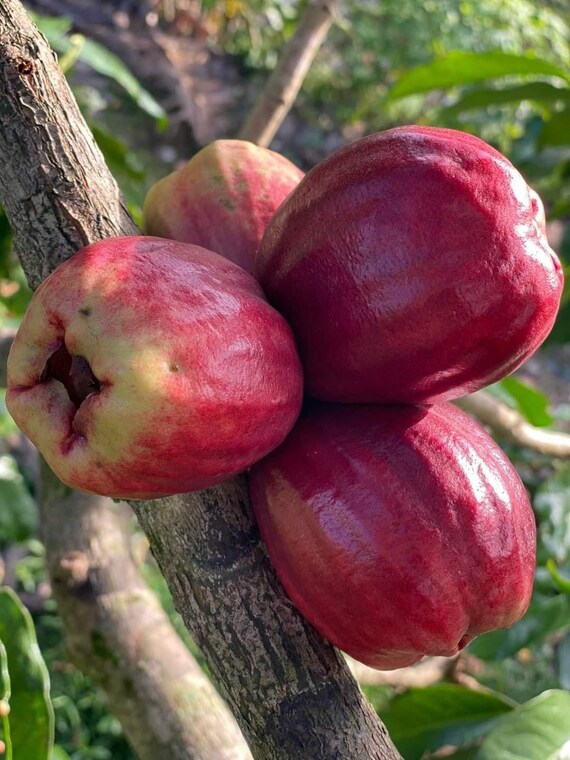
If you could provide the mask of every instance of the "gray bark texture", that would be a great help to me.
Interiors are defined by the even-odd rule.
[[[277,580],[264,553],[250,507],[244,478],[202,492],[132,504],[184,621],[203,652],[214,681],[229,703],[256,759],[303,758],[310,760],[372,759],[393,760],[399,757],[387,734],[340,657],[293,608]],[[0,0],[0,157],[3,167],[0,198],[14,230],[16,248],[30,283],[35,286],[61,262],[86,243],[115,235],[136,233],[113,180],[79,112],[51,52],[15,0]],[[47,535],[57,534],[56,517],[51,528],[48,514],[65,504],[57,520],[72,512],[84,537],[75,536],[76,548],[67,545],[67,562],[59,562],[59,573],[71,573],[71,585],[87,591],[97,579],[96,568],[82,558],[94,521],[89,519],[89,509],[96,509],[92,497],[65,498],[60,486],[46,479],[43,498]],[[154,757],[172,757],[176,755],[157,752]],[[131,594],[138,595],[137,582],[133,582]],[[227,755],[211,753],[212,760]]]
[[[66,641],[73,660],[106,694],[111,708],[124,727],[127,738],[141,759],[171,758],[175,760],[247,760],[251,755],[232,715],[177,634],[154,595],[145,584],[131,556],[123,512],[110,500],[69,490],[45,468],[40,491],[41,527],[54,596],[66,631]],[[17,250],[30,283],[36,285],[62,260],[84,245],[102,237],[136,233],[137,228],[127,214],[114,181],[81,116],[57,61],[19,3],[0,1],[0,89],[2,96],[0,115],[0,155],[4,171],[0,183],[0,200],[12,224]],[[5,378],[5,363],[13,331],[5,330],[0,336],[0,375]]]

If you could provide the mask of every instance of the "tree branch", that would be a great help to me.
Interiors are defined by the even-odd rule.
[[[241,725],[256,760],[289,760],[294,757],[316,760],[348,759],[363,753],[372,760],[399,757],[338,653],[315,632],[286,598],[264,552],[249,503],[245,477],[205,491],[132,504],[189,631],[205,657],[214,678]],[[165,514],[172,528],[165,531]]]
[[[233,718],[171,626],[131,560],[117,512],[111,501],[65,490],[53,477],[42,482],[42,532],[54,591],[72,655],[89,676],[103,688],[130,741],[143,760],[160,757],[207,760],[213,757],[244,758],[251,757]],[[117,188],[78,111],[53,55],[18,3],[1,1],[0,6],[0,84],[3,106],[0,116],[0,154],[3,170],[0,186],[0,200],[10,218],[23,266],[34,284],[82,245],[99,237],[136,232],[121,202]],[[0,372],[5,386],[5,361],[14,332],[5,329],[1,337],[2,361]]]
[[[564,433],[538,428],[532,425],[519,413],[493,397],[489,392],[479,391],[471,395],[458,399],[455,403],[461,408],[475,417],[482,423],[489,426],[498,436],[521,446],[545,455],[562,458],[570,458],[570,435]]]
[[[254,108],[239,133],[239,138],[253,142],[263,147],[268,146],[291,108],[309,69],[331,25],[341,0],[310,0],[300,20],[293,36],[284,47],[276,67],[267,82]]]
[[[209,491],[135,504],[136,512],[167,580],[175,602],[198,645],[202,647],[215,681],[227,698],[258,759],[305,757],[314,760],[339,760],[362,755],[364,750],[367,758],[389,760],[399,757],[384,729],[340,658],[293,609],[264,558],[242,480],[236,480]],[[3,106],[0,115],[0,157],[3,167],[0,197],[15,232],[22,264],[30,281],[35,284],[83,244],[115,234],[134,232],[111,178],[85,126],[52,55],[15,0],[0,0],[0,86],[3,91]],[[46,514],[58,502],[46,495]]]
[[[120,721],[131,745],[141,760],[168,758],[172,760],[209,760],[213,757],[247,760],[251,755],[231,714],[175,631],[153,592],[146,585],[132,559],[125,522],[120,506],[109,500],[66,489],[44,465],[42,475],[42,532],[55,601],[66,632],[66,643],[75,664],[106,692],[111,711]]]

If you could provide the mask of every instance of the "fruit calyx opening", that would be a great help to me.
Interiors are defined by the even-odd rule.
[[[55,379],[63,384],[73,404],[78,408],[88,396],[100,390],[101,386],[99,380],[95,377],[87,360],[80,356],[72,356],[63,344],[48,359],[41,376],[40,381],[45,382],[51,379]]]

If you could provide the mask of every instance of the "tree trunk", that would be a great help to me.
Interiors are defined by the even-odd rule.
[[[287,600],[262,551],[242,478],[207,491],[133,504],[183,618],[201,648],[216,683],[229,702],[256,758],[306,758],[310,760],[363,757],[392,760],[399,755],[344,663],[330,645],[323,641]],[[0,197],[15,232],[15,245],[31,285],[37,285],[56,265],[86,243],[119,234],[131,234],[136,230],[48,47],[25,17],[17,0],[0,0],[0,87],[3,95],[0,116],[0,153],[3,169]]]

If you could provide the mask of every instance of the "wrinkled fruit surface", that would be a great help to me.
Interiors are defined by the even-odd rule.
[[[302,374],[291,331],[284,319],[266,303],[258,283],[239,266],[201,247],[150,237],[128,237],[105,240],[85,248],[63,264],[36,290],[9,355],[7,405],[15,421],[40,451],[59,478],[72,487],[99,494],[127,498],[150,498],[212,486],[247,468],[281,442],[298,416],[302,394]]]
[[[544,214],[540,200],[506,158],[476,137],[453,130],[413,126],[393,129],[364,138],[336,152],[312,169],[270,221],[256,258],[256,273],[268,297],[294,328],[304,366],[307,393],[323,400],[363,403],[421,402],[458,397],[474,391],[512,372],[542,343],[553,325],[562,291],[562,268],[545,237]]]
[[[358,660],[378,669],[393,669],[415,663],[423,654],[451,656],[482,632],[510,626],[524,614],[530,600],[535,562],[535,521],[523,484],[505,455],[480,426],[456,408],[444,402],[433,407],[317,405],[304,411],[286,442],[250,470],[250,489],[258,524],[272,562],[291,600],[324,637]]]
[[[253,257],[269,220],[276,210],[304,176],[302,171],[280,154],[245,141],[235,140],[218,140],[204,148],[182,167],[156,183],[148,192],[143,209],[144,229],[146,233],[203,246],[237,263],[249,272],[253,272]]]

